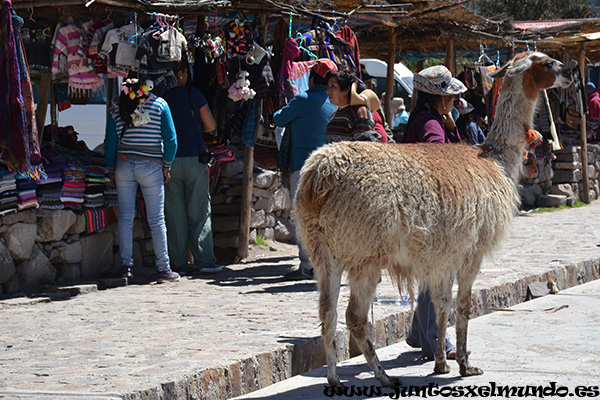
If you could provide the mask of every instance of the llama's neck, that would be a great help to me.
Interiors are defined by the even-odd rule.
[[[533,116],[536,105],[536,99],[527,98],[522,88],[522,76],[511,78],[505,78],[503,84],[502,91],[499,97],[496,109],[496,113],[493,124],[483,145],[492,148],[491,155],[503,168],[507,174],[513,181],[517,182],[522,164],[522,155],[528,144],[525,138],[524,124],[532,128],[533,122]]]

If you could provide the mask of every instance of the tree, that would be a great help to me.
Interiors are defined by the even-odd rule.
[[[485,17],[491,17],[496,16],[502,13],[517,20],[540,20],[571,19],[586,18],[591,16],[591,8],[590,3],[586,0],[478,0],[476,4],[479,13]]]

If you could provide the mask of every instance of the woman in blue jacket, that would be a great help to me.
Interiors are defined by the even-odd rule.
[[[301,168],[312,151],[325,144],[325,133],[327,124],[331,115],[338,107],[329,102],[327,92],[328,75],[331,70],[337,70],[337,66],[330,59],[319,59],[314,63],[309,76],[309,90],[295,96],[289,103],[274,114],[273,119],[275,125],[286,128],[284,136],[289,134],[291,159],[290,166],[290,187],[292,199],[294,197],[298,184]],[[300,265],[299,269],[285,275],[290,280],[313,279],[312,266],[307,255],[303,249],[294,232],[299,249]]]

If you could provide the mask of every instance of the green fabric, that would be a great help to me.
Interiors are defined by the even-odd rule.
[[[211,212],[209,188],[209,171],[207,165],[198,163],[197,157],[176,157],[172,165],[170,181],[165,185],[165,217],[167,228],[167,241],[170,260],[173,269],[185,269],[188,261],[188,243],[194,258],[194,264],[200,267],[207,267],[214,266],[217,260],[214,254],[211,220]]]

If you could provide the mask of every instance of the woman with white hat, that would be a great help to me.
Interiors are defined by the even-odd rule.
[[[412,143],[421,142],[436,143],[451,143],[460,142],[461,140],[451,113],[455,97],[468,89],[457,79],[453,78],[449,70],[443,66],[433,66],[414,74],[413,82],[417,97],[415,109],[411,112],[406,129],[405,142]],[[438,327],[436,320],[436,314],[430,296],[429,289],[426,287],[420,290],[417,301],[417,306],[406,342],[412,347],[420,347],[424,356],[433,359],[437,344]],[[447,359],[456,359],[456,347],[446,333],[446,341]]]
[[[460,142],[461,138],[451,114],[455,96],[459,95],[467,90],[463,83],[452,76],[449,70],[443,66],[433,66],[414,74],[413,83],[417,97],[415,109],[411,113],[406,129],[405,142],[411,143],[420,142],[432,142],[449,143]]]

